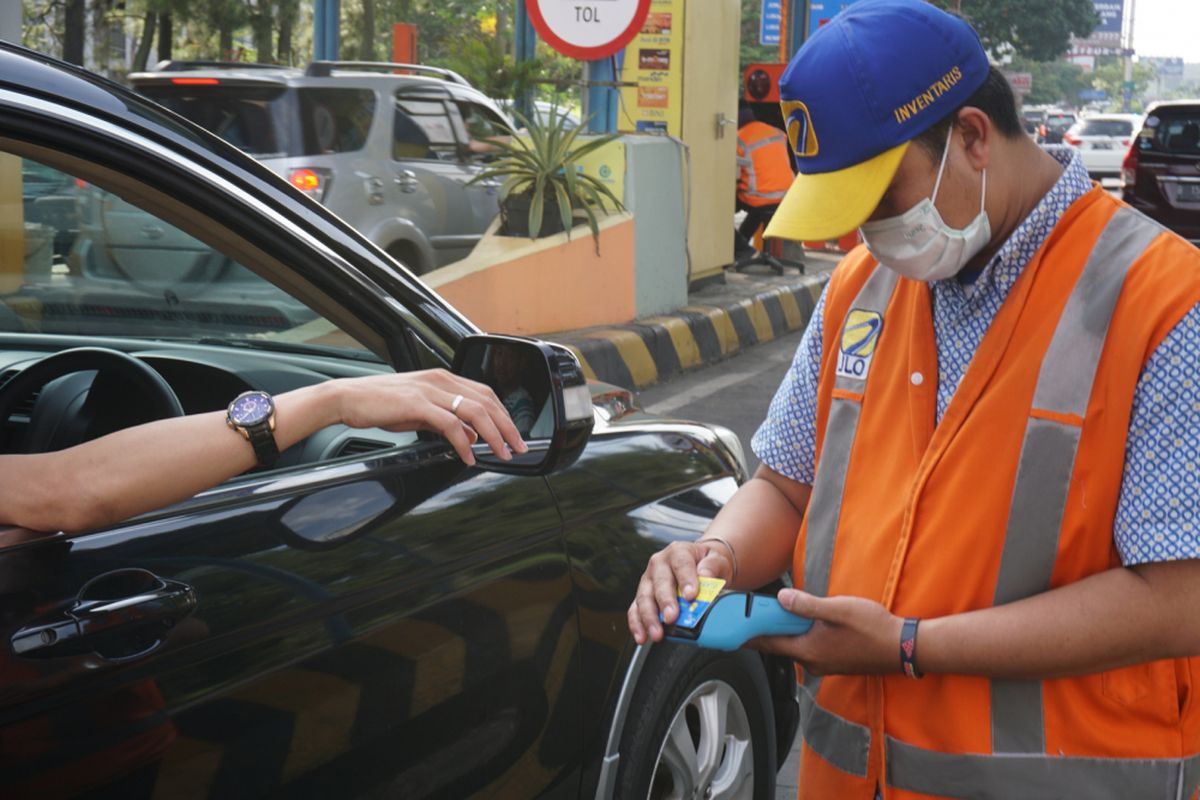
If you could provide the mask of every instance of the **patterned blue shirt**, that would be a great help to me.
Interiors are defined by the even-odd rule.
[[[1194,368],[1200,360],[1200,306],[1196,306],[1175,326],[1147,361],[1135,394],[1126,446],[1126,463],[1112,534],[1119,554],[1125,565],[1200,557],[1200,376]],[[930,282],[938,363],[937,417],[940,421],[973,356],[1013,284],[1069,206],[1092,187],[1080,157],[1071,148],[1051,147],[1046,150],[1065,166],[1064,173],[971,284],[955,278]],[[825,299],[822,295],[789,370],[772,401],[767,417],[751,441],[753,450],[766,466],[796,481],[811,485],[815,477],[816,410]]]

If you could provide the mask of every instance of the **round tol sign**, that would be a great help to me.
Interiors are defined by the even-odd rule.
[[[530,19],[541,38],[560,53],[581,60],[594,60],[610,56],[625,47],[640,30],[647,17],[651,0],[525,0]]]

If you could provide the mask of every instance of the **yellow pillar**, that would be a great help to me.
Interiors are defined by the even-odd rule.
[[[0,152],[0,294],[14,291],[19,287],[24,276],[25,250],[26,249],[22,195],[21,158]]]
[[[690,212],[688,240],[692,283],[721,275],[724,266],[733,261],[736,179],[736,126],[739,89],[738,60],[740,33],[740,6],[738,0],[687,0],[685,25],[682,137],[690,151]]]

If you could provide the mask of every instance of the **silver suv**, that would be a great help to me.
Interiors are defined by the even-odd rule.
[[[478,140],[504,133],[510,124],[501,108],[452,71],[415,65],[366,62],[314,62],[305,70],[265,65],[212,62],[161,62],[154,71],[131,74],[128,79],[137,91],[215,133],[255,157],[348,222],[376,244],[418,274],[467,256],[498,211],[498,182],[485,181],[470,185],[488,148]]]

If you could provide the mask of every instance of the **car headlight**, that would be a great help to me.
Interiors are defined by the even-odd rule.
[[[711,424],[707,425],[715,434],[719,441],[736,463],[739,482],[744,482],[749,476],[748,465],[743,445],[735,432],[723,426]]]

